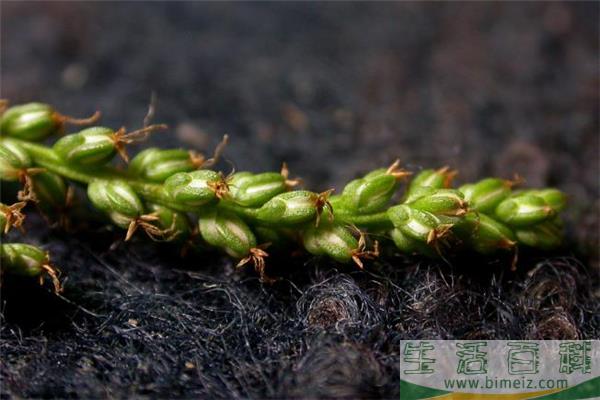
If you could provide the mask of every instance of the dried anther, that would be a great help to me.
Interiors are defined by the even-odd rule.
[[[252,248],[249,251],[249,255],[238,262],[235,268],[239,268],[250,262],[253,264],[256,271],[259,275],[260,282],[271,284],[277,281],[277,279],[268,276],[265,271],[266,267],[264,259],[269,256],[267,252],[263,250],[268,244],[266,245],[262,245],[258,247]]]
[[[318,227],[320,222],[321,215],[326,208],[330,216],[328,218],[331,223],[334,218],[334,211],[332,206],[329,200],[330,195],[336,190],[332,188],[332,189],[327,190],[318,194],[315,199],[314,204],[316,208],[316,215],[315,226]]]
[[[152,125],[127,133],[125,127],[122,127],[118,130],[110,135],[110,138],[114,145],[116,151],[125,162],[129,162],[129,157],[126,151],[126,145],[136,142],[144,141],[150,133],[158,131],[164,131],[168,129],[168,126],[164,124],[158,124],[156,125]]]

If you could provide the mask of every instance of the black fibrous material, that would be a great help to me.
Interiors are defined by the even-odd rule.
[[[110,251],[113,233],[93,230],[76,236],[41,234],[67,279],[63,299],[52,295],[49,286],[40,287],[34,282],[10,279],[4,283],[1,340],[3,394],[30,397],[125,397],[129,396],[245,398],[284,397],[398,398],[400,339],[433,339],[529,338],[560,339],[595,338],[600,334],[600,309],[592,291],[596,281],[574,257],[559,255],[543,258],[531,254],[523,256],[515,273],[506,271],[506,260],[452,260],[452,265],[389,253],[363,271],[311,257],[271,260],[271,272],[283,278],[272,286],[261,285],[252,271],[235,271],[232,262],[213,253],[192,254],[182,261],[174,249],[142,239]],[[41,232],[45,223],[32,214],[28,225]]]

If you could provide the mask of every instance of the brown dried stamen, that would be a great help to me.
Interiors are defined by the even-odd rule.
[[[7,99],[0,99],[0,116],[3,115],[7,108],[8,108],[9,102]]]
[[[352,250],[351,254],[351,258],[360,269],[364,269],[364,267],[361,259],[365,259],[370,260],[377,258],[380,254],[379,249],[379,245],[378,241],[374,241],[373,250],[366,250],[366,245],[365,234],[361,231],[357,249]]]
[[[229,140],[229,135],[225,134],[220,142],[215,149],[214,154],[213,152],[213,157],[209,159],[204,162],[203,166],[208,167],[210,167],[216,164],[220,158],[225,149],[226,145],[227,145]]]
[[[0,209],[5,215],[6,221],[6,225],[4,229],[4,234],[8,233],[11,227],[17,228],[23,231],[22,225],[26,217],[20,211],[28,204],[24,201],[22,201],[8,206],[0,203]]]
[[[46,255],[46,261],[41,267],[45,272],[51,278],[53,285],[55,294],[60,294],[63,290],[59,278],[58,278],[60,273],[57,269],[50,264],[48,255]],[[43,285],[44,281],[43,275],[40,275],[39,279],[40,285]]]
[[[450,233],[451,229],[453,226],[453,224],[442,224],[437,227],[429,231],[428,236],[426,242],[428,244],[433,244],[435,245],[438,241],[446,236]]]
[[[332,188],[317,195],[315,199],[316,217],[315,226],[318,227],[320,222],[321,215],[324,209],[327,208],[329,215],[329,221],[332,222],[334,217],[334,211],[332,206],[329,200],[330,195],[336,190]]]
[[[409,176],[413,173],[406,170],[400,168],[400,161],[401,160],[397,159],[388,167],[385,174],[393,176],[396,180],[401,180],[408,177]]]
[[[285,181],[284,182],[287,190],[289,190],[301,184],[302,182],[303,181],[299,178],[291,179],[289,177],[289,170],[287,164],[288,163],[283,162],[282,165],[280,173],[283,177]]]
[[[133,235],[137,230],[138,227],[142,228],[150,238],[154,240],[158,240],[163,237],[166,230],[162,230],[151,223],[160,220],[158,216],[154,214],[145,214],[131,220],[126,234],[125,241],[129,241]]]
[[[443,182],[443,186],[444,188],[448,188],[451,186],[454,179],[458,174],[458,170],[451,170],[449,166],[444,166],[436,171],[435,173],[439,175],[442,175],[444,179]]]
[[[196,169],[200,169],[205,166],[206,160],[203,154],[193,150],[189,150],[188,155],[189,153],[189,159],[195,170]]]
[[[220,200],[228,196],[230,191],[229,183],[231,179],[231,176],[226,177],[221,173],[219,173],[219,179],[216,181],[211,181],[207,182],[207,186],[214,192],[216,197]]]
[[[259,275],[259,278],[262,283],[267,283],[271,284],[277,281],[277,279],[267,276],[265,270],[266,265],[264,259],[269,256],[267,252],[262,249],[267,248],[269,244],[267,243],[251,249],[249,251],[249,255],[241,260],[236,266],[237,269],[250,262],[253,263],[255,270]]]
[[[91,125],[97,122],[101,117],[101,111],[96,111],[92,116],[85,118],[76,118],[68,116],[61,114],[56,111],[53,111],[52,118],[55,122],[58,127],[62,130],[66,124],[78,126],[84,126]]]
[[[517,173],[515,173],[513,178],[512,180],[508,179],[504,180],[504,186],[510,189],[515,188],[513,187],[519,186],[525,183],[525,179],[522,177]]]
[[[164,124],[158,124],[156,125],[151,125],[135,131],[127,133],[125,127],[121,127],[118,131],[112,133],[110,137],[115,146],[115,149],[119,155],[126,163],[130,160],[126,151],[126,145],[136,142],[144,141],[150,133],[158,131],[163,131],[169,128]]]
[[[30,176],[47,171],[43,168],[25,168],[17,171],[17,175],[20,182],[23,186],[21,190],[17,193],[17,197],[19,201],[27,202],[31,201],[32,202],[37,203],[38,200],[33,188],[33,182]]]

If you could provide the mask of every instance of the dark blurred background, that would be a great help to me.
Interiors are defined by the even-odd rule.
[[[140,127],[153,91],[158,99],[155,121],[169,123],[171,133],[154,135],[149,141],[165,146],[180,145],[210,152],[225,132],[232,138],[225,156],[240,170],[262,171],[276,169],[286,160],[294,175],[302,176],[310,189],[340,188],[348,179],[399,158],[411,170],[449,165],[460,170],[460,182],[492,175],[507,177],[519,172],[531,186],[555,185],[572,196],[568,216],[568,248],[560,257],[576,255],[588,274],[597,275],[599,233],[599,2],[395,3],[240,3],[146,2],[1,2],[1,95],[15,103],[37,100],[51,103],[62,112],[81,117],[99,108],[104,113],[103,125]],[[254,391],[237,382],[221,392],[180,390],[174,396],[203,393],[248,396],[292,396],[299,387],[320,386],[297,372],[319,358],[295,347],[278,360],[301,375],[293,382],[270,371]],[[405,327],[406,310],[392,315],[400,322],[385,326],[408,338],[420,331],[426,337],[535,337],[529,322],[515,321],[487,331],[477,324],[449,329],[435,322]],[[311,394],[395,396],[397,353],[388,332],[389,348],[376,350],[387,360],[365,379],[380,382],[375,392],[338,388]],[[29,239],[58,246],[59,261],[67,242],[42,228],[29,230]],[[577,337],[595,335],[583,316],[566,313]],[[11,389],[18,394],[71,395],[43,382],[37,389]],[[344,341],[342,364],[356,364],[351,357],[369,359]],[[64,259],[73,284],[78,284],[76,261]],[[9,376],[29,379],[36,367],[31,364]],[[36,347],[8,351],[18,360]],[[423,281],[432,278],[426,273],[401,277]],[[270,297],[253,286],[247,293]],[[127,276],[142,285],[149,277]],[[550,327],[561,322],[538,316]],[[90,383],[88,395],[103,393]],[[221,388],[228,378],[223,378],[210,384]],[[440,301],[447,300],[443,291],[433,296]],[[488,298],[485,284],[477,295]],[[298,354],[309,358],[296,365]],[[41,365],[55,361],[51,358],[37,361]],[[268,386],[269,379],[282,385]]]

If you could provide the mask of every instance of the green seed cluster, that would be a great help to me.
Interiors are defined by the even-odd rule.
[[[514,191],[517,181],[491,178],[451,189],[454,172],[446,168],[422,171],[413,177],[400,201],[395,200],[399,188],[411,174],[394,163],[388,168],[378,169],[348,183],[339,195],[332,195],[333,189],[322,193],[294,189],[300,181],[289,178],[286,166],[279,172],[254,173],[237,172],[227,176],[211,169],[222,148],[210,159],[190,150],[149,148],[136,155],[124,170],[110,164],[117,154],[127,161],[126,144],[142,139],[152,131],[165,129],[164,125],[154,125],[129,133],[123,128],[117,130],[96,126],[63,136],[50,147],[38,142],[62,131],[64,122],[57,123],[51,107],[35,103],[9,108],[0,118],[0,179],[21,181],[24,187],[19,195],[22,202],[35,202],[46,215],[68,209],[70,194],[66,180],[86,185],[89,202],[117,226],[127,231],[127,241],[140,229],[156,240],[178,243],[183,247],[195,243],[215,247],[239,261],[239,266],[252,261],[264,280],[266,248],[277,250],[300,246],[311,254],[329,257],[339,262],[354,262],[362,268],[362,260],[378,256],[378,243],[367,237],[383,238],[405,253],[439,257],[450,248],[463,247],[485,254],[503,250],[516,251],[518,245],[549,249],[559,246],[561,241],[561,224],[558,214],[565,208],[566,196],[556,189]]]

